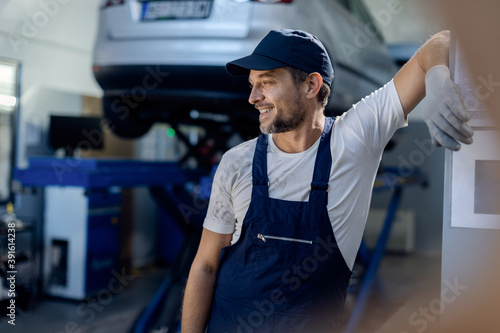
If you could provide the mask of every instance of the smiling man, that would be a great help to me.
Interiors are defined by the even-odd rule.
[[[459,142],[472,143],[472,131],[467,125],[468,116],[448,71],[449,32],[442,32],[430,38],[390,82],[362,100],[341,116],[334,119],[323,116],[333,78],[331,61],[323,45],[315,36],[303,31],[284,29],[271,31],[250,55],[226,64],[227,71],[234,75],[248,75],[252,90],[248,100],[259,112],[261,136],[233,148],[224,155],[217,170],[201,242],[190,272],[185,294],[182,319],[182,333],[204,332],[208,328],[208,333],[259,332],[307,332],[315,333],[338,332],[348,284],[368,213],[373,183],[384,148],[396,130],[406,125],[407,116],[427,93],[424,115],[434,143],[456,150],[460,148]]]

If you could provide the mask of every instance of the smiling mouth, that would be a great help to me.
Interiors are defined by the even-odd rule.
[[[275,108],[271,107],[269,107],[267,108],[259,109],[260,114],[265,114],[273,110]]]

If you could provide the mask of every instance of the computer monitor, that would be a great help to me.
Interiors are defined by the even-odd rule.
[[[104,149],[104,137],[101,124],[101,118],[97,117],[68,116],[56,115],[50,115],[49,136],[49,145],[55,150],[62,148],[65,149],[66,156],[73,156],[75,149],[89,150],[94,149]]]

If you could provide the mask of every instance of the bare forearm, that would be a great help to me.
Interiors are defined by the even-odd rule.
[[[182,333],[204,333],[209,319],[215,286],[219,260],[222,248],[230,245],[232,234],[221,234],[213,232],[204,228],[196,257],[193,262],[190,272],[187,284],[184,298],[181,328],[182,326]]]
[[[449,60],[449,49],[450,39],[448,31],[441,31],[431,37],[396,75],[394,80],[403,108],[406,117],[420,102],[425,96],[425,77],[428,70],[433,67],[439,65],[444,65],[448,66]]]
[[[444,30],[432,36],[419,50],[416,55],[417,55],[419,63],[425,74],[430,68],[439,65],[444,65],[449,66],[450,33],[449,31]]]
[[[207,271],[193,267],[190,273],[187,284],[184,299],[182,315],[182,333],[204,333],[209,316],[213,297],[216,276],[214,272]]]

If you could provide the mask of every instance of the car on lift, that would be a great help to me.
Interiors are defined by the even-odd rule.
[[[338,115],[349,109],[353,104],[391,79],[397,69],[372,18],[362,0],[104,0],[101,6],[93,60],[95,78],[103,90],[104,117],[115,134],[129,138],[140,137],[156,122],[198,124],[223,142],[234,132],[240,133],[243,139],[258,135],[258,112],[248,103],[249,87],[247,78],[232,77],[225,70],[226,62],[250,54],[258,43],[271,29],[286,28],[302,29],[314,34],[322,41],[331,56],[335,73],[332,96],[325,111],[326,115]]]

